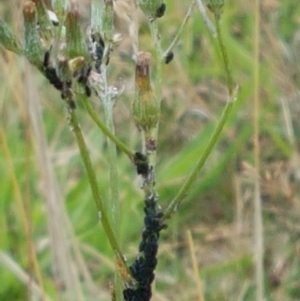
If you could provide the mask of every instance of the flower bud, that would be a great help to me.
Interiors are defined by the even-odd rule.
[[[41,35],[47,40],[47,39],[51,38],[52,35],[51,30],[51,25],[52,25],[47,12],[44,2],[41,0],[32,0],[32,2],[34,2],[36,6],[37,18],[37,22],[39,26],[39,30]]]
[[[145,52],[141,52],[137,54],[136,63],[135,88],[135,97],[133,103],[133,117],[137,127],[142,129],[145,131],[149,131],[157,125],[159,118],[159,105],[154,93],[151,87],[149,69],[149,65],[151,54]]]
[[[102,13],[102,24],[101,33],[104,40],[104,42],[109,41],[109,42],[112,41],[114,32],[114,15],[113,4],[113,0],[104,0],[104,5]]]
[[[207,6],[212,13],[219,19],[223,11],[223,7],[225,2],[225,0],[206,0]]]
[[[43,54],[39,33],[37,28],[37,24],[36,7],[33,1],[26,1],[23,6],[24,25],[25,29],[25,54],[29,61],[40,69],[42,68]]]
[[[83,56],[85,59],[89,59],[89,55],[86,43],[83,34],[81,30],[79,19],[79,13],[77,7],[73,4],[67,14],[65,23],[66,31],[66,50],[68,58],[71,59]]]
[[[163,2],[163,0],[138,0],[138,4],[141,9],[144,13],[149,19],[149,20],[153,20],[157,18],[159,18],[163,16],[166,8],[166,6]]]
[[[17,54],[22,54],[22,50],[21,46],[19,42],[12,32],[10,26],[9,28],[8,24],[1,20],[0,21],[0,43],[4,48]]]
[[[100,34],[105,44],[112,41],[113,40],[114,30],[114,9],[113,4],[114,6],[113,0],[92,0],[92,8],[91,6],[92,20],[91,24],[92,30],[92,34]]]
[[[55,12],[57,17],[60,22],[63,22],[64,19],[67,6],[68,0],[54,0],[50,1],[52,2],[53,11]]]

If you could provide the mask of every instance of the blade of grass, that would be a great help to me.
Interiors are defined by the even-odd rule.
[[[48,301],[53,301],[49,296],[45,295],[44,289],[40,287],[36,282],[32,280],[32,277],[25,272],[13,259],[3,252],[0,252],[0,259],[1,267],[5,267],[9,269],[19,280],[25,284],[26,284],[30,283],[29,287],[32,292],[37,295],[43,300]]]
[[[184,183],[179,191],[167,208],[164,213],[164,219],[169,219],[172,215],[172,214],[176,212],[178,207],[182,201],[186,196],[191,186],[195,181],[200,171],[204,165],[208,157],[211,153],[221,134],[225,124],[227,120],[234,105],[235,100],[234,98],[228,101],[219,122],[214,131],[211,138],[197,163],[195,167]]]
[[[259,58],[260,52],[260,0],[255,0],[254,5],[254,13],[255,17],[254,22],[254,93],[254,110],[253,114],[254,132],[254,161],[256,173],[254,180],[254,247],[255,269],[256,297],[256,301],[261,301],[265,300],[264,295],[264,273],[263,260],[264,252],[262,210],[260,184],[260,148],[259,137],[260,131],[259,127],[260,125],[259,121],[260,113],[260,98],[259,94],[260,86],[260,62]]]
[[[196,256],[195,248],[193,239],[192,234],[190,230],[188,230],[187,233],[188,244],[189,246],[192,263],[194,274],[194,278],[196,283],[198,296],[198,300],[201,301],[205,301],[203,288],[200,277]]]
[[[1,126],[0,131],[0,145],[2,145],[8,166],[10,174],[11,182],[13,186],[13,190],[15,195],[15,201],[16,199],[18,209],[19,209],[22,222],[24,229],[25,234],[28,245],[29,257],[31,262],[33,266],[33,270],[36,278],[38,282],[37,286],[39,287],[39,293],[42,301],[46,300],[45,290],[44,289],[44,285],[37,259],[36,251],[31,237],[30,222],[26,213],[24,202],[21,191],[18,181],[13,162],[12,156],[8,146],[6,137],[5,132]],[[31,278],[33,276],[27,276]],[[31,279],[29,282],[33,281]]]
[[[32,70],[27,63],[26,76],[27,95],[26,99],[30,117],[31,128],[32,127],[34,147],[37,154],[38,165],[43,185],[43,192],[45,196],[45,202],[48,227],[50,235],[51,249],[53,256],[52,263],[56,272],[56,277],[61,280],[65,288],[66,293],[68,297],[74,300],[84,300],[83,293],[80,285],[80,281],[76,264],[74,264],[73,257],[71,253],[71,247],[68,239],[70,235],[66,226],[66,218],[68,218],[65,207],[60,195],[54,172],[52,163],[49,157],[49,153],[44,131],[43,123],[42,121],[40,104],[38,100],[36,83],[32,77]]]

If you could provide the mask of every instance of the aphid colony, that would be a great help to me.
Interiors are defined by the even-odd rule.
[[[123,292],[124,299],[127,301],[145,301],[150,300],[151,296],[152,296],[151,285],[155,278],[154,271],[157,264],[157,256],[159,236],[161,230],[166,228],[166,226],[163,222],[163,214],[158,210],[157,197],[156,193],[152,193],[146,197],[144,201],[144,210],[145,214],[144,223],[144,229],[142,235],[142,240],[139,246],[140,255],[135,260],[131,266],[129,267],[132,275],[137,283],[134,287],[127,287]]]
[[[71,109],[75,109],[75,103],[72,98],[72,94],[71,90],[72,84],[72,80],[74,79],[80,84],[81,84],[87,97],[90,97],[92,93],[89,85],[88,78],[92,70],[92,63],[85,63],[83,58],[77,58],[78,61],[82,60],[80,67],[74,71],[72,75],[67,79],[63,80],[61,75],[59,73],[60,68],[64,63],[68,64],[68,61],[62,59],[58,61],[58,66],[54,67],[51,63],[50,57],[51,55],[51,49],[45,52],[43,63],[43,72],[45,76],[54,87],[61,92],[61,98],[66,100],[69,105]],[[95,61],[95,71],[100,74],[100,69],[102,61],[103,52],[104,46],[104,42],[100,37],[97,41],[94,37],[90,37],[94,46],[88,48],[94,52],[90,52],[91,54],[91,61]]]
[[[75,81],[83,87],[84,92],[87,97],[90,97],[92,93],[88,79],[92,69],[99,74],[100,72],[102,61],[105,45],[103,40],[100,35],[92,34],[90,29],[87,33],[87,39],[84,46],[86,50],[84,56],[76,55],[70,58],[68,56],[66,48],[68,41],[59,41],[57,45],[51,45],[49,50],[45,52],[42,64],[42,71],[45,76],[54,87],[61,92],[61,98],[65,100],[71,109],[75,109],[75,103],[73,99],[72,84]],[[57,17],[52,11],[47,11],[50,20],[54,26],[58,26],[59,24]],[[108,64],[110,50],[107,54],[106,64]],[[76,17],[76,12],[73,12],[74,16],[70,15],[70,19]]]

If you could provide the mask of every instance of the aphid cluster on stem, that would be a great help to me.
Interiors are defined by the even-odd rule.
[[[25,53],[31,63],[38,67],[53,86],[61,92],[61,98],[65,100],[71,109],[75,109],[74,95],[72,89],[75,82],[82,86],[84,92],[87,97],[90,97],[92,93],[89,81],[89,77],[92,71],[100,73],[105,48],[104,41],[100,34],[88,32],[88,42],[80,29],[79,13],[76,5],[70,5],[67,11],[66,17],[62,25],[65,33],[58,39],[54,39],[55,34],[52,30],[51,21],[55,27],[58,23],[58,19],[54,12],[47,10],[42,1],[36,0],[24,2],[23,10],[25,29]],[[51,60],[51,48],[56,49],[55,56]],[[109,53],[105,55],[107,65],[109,61]],[[43,22],[44,18],[48,18],[50,22]]]
[[[150,167],[148,161],[147,156],[143,154],[140,152],[136,152],[133,159],[133,162],[136,166],[137,174],[142,176],[145,178],[147,178],[150,171]]]
[[[55,68],[51,66],[50,61],[50,51],[46,51],[44,56],[43,65],[43,70],[44,74],[49,81],[57,90],[61,91],[63,88],[63,84],[59,77],[58,76]]]
[[[145,198],[144,209],[145,214],[144,223],[144,229],[142,235],[142,240],[139,246],[140,255],[135,260],[131,266],[129,267],[132,275],[138,284],[134,287],[128,287],[123,291],[124,299],[127,301],[149,301],[152,295],[151,285],[155,277],[154,271],[157,264],[158,243],[161,230],[166,228],[166,226],[163,222],[163,213],[159,211],[157,203],[157,193],[153,193]]]
[[[45,52],[43,63],[43,72],[45,76],[54,87],[61,92],[61,98],[67,101],[68,104],[70,109],[75,109],[76,107],[75,103],[73,99],[71,89],[72,83],[71,79],[64,81],[61,80],[57,73],[56,68],[53,67],[50,62],[50,50]]]
[[[91,34],[90,42],[89,47],[92,58],[95,62],[95,68],[96,72],[101,73],[101,70],[100,70],[102,62],[105,46],[105,44],[102,38],[99,34]],[[106,63],[107,64],[109,63],[109,59]]]
[[[45,52],[42,66],[42,70],[44,75],[55,88],[61,92],[61,99],[67,99],[68,104],[70,105],[71,109],[75,109],[76,107],[75,103],[72,99],[72,79],[76,80],[80,84],[81,84],[84,89],[86,96],[89,97],[91,96],[92,92],[88,82],[88,78],[92,70],[92,66],[83,62],[82,66],[75,72],[70,75],[68,79],[64,80],[59,75],[57,68],[52,65],[50,58],[51,53],[51,49]],[[67,66],[68,70],[70,68]],[[68,65],[68,62],[65,63]]]
[[[82,84],[83,88],[84,86],[85,93],[87,97],[90,97],[92,93],[91,90],[91,89],[88,83],[88,78],[91,72],[92,68],[90,65],[85,68],[85,66],[81,69],[79,75],[77,79],[78,83]]]

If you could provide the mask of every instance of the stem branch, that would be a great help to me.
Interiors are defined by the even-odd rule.
[[[107,137],[116,145],[118,149],[122,151],[128,156],[131,161],[134,155],[134,152],[127,147],[124,143],[113,134],[105,124],[101,121],[91,105],[89,101],[86,97],[82,97],[82,100],[85,107],[88,113],[94,121],[96,124]]]
[[[222,115],[220,120],[211,138],[202,155],[198,161],[195,167],[184,183],[179,191],[167,208],[164,213],[164,220],[169,219],[172,215],[172,214],[176,212],[178,207],[183,200],[186,196],[191,186],[195,181],[199,172],[202,168],[215,145],[218,140],[226,122],[234,105],[234,98],[228,101]]]
[[[104,209],[103,201],[100,195],[95,174],[92,165],[91,160],[89,156],[85,141],[81,131],[75,111],[76,110],[70,110],[70,124],[73,131],[75,135],[76,141],[79,148],[81,157],[87,173],[88,178],[92,192],[95,203],[101,217],[101,221],[105,232],[112,247],[112,248],[116,255],[122,262],[123,266],[127,268],[124,257],[122,253],[113,231],[107,215]]]

